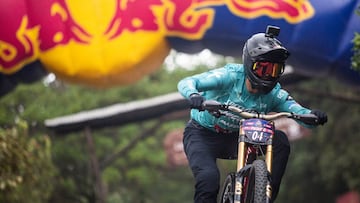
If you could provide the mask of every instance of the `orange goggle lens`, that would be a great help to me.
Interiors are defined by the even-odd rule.
[[[252,69],[255,74],[259,77],[263,79],[267,79],[276,78],[280,76],[284,71],[284,69],[285,65],[282,63],[261,62],[255,62]]]

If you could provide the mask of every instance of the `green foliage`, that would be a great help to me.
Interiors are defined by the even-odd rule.
[[[310,90],[306,93],[293,91],[293,96],[301,103],[305,103],[308,107],[320,109],[328,113],[329,122],[323,126],[320,126],[313,130],[312,135],[308,137],[292,143],[292,152],[290,156],[286,174],[283,180],[281,191],[279,195],[279,202],[291,202],[295,203],[308,202],[312,203],[323,202],[333,202],[338,196],[351,190],[360,192],[360,161],[358,158],[358,144],[360,141],[358,120],[360,120],[360,106],[357,101],[359,100],[357,91],[332,80],[315,80],[311,81],[307,81],[297,85],[297,90],[301,89]],[[319,96],[312,93],[317,92],[326,93],[327,96]],[[341,93],[343,99],[340,100],[339,93]]]
[[[29,130],[33,133],[47,133],[42,124],[45,119],[69,114],[122,102],[126,102],[155,96],[171,92],[177,91],[177,81],[184,77],[205,70],[204,68],[191,71],[177,69],[170,72],[162,69],[151,75],[145,77],[135,84],[123,87],[101,90],[75,85],[68,84],[57,81],[47,86],[40,82],[29,85],[19,85],[16,90],[0,99],[0,126],[12,126],[13,121],[22,118],[30,123]],[[145,139],[141,140],[119,156],[113,162],[101,168],[101,177],[107,191],[107,202],[114,202],[164,202],[192,202],[192,177],[188,167],[183,167],[174,169],[167,166],[162,140],[167,132],[172,129],[185,126],[183,121],[165,123]],[[91,165],[89,152],[85,137],[83,132],[77,132],[65,135],[50,135],[53,144],[51,149],[52,157],[58,171],[55,181],[51,181],[52,191],[48,202],[55,203],[68,202],[66,203],[92,202],[96,201],[94,186],[95,182]],[[125,126],[102,129],[91,132],[95,145],[97,160],[101,166],[109,156],[125,150],[133,139],[141,135],[147,129],[152,127],[157,121],[153,120],[148,122],[132,124]],[[22,198],[27,197],[22,194]]]
[[[54,189],[49,202],[54,203],[60,203],[64,202],[71,203],[84,203],[91,202],[91,199],[94,199],[93,182],[90,175],[89,160],[88,153],[86,147],[86,141],[83,135],[78,133],[74,133],[66,136],[52,137],[53,142],[52,151],[53,160],[59,172],[59,176],[56,177],[57,181],[53,183]]]
[[[352,68],[357,71],[360,72],[360,35],[359,33],[355,33],[355,36],[353,40],[354,45],[353,47],[353,51],[354,53],[351,59],[352,61]],[[356,12],[360,17],[360,6],[359,6],[356,11]]]
[[[16,119],[21,118],[27,121],[31,121],[31,127],[41,126],[44,119],[70,114],[95,108],[103,107],[117,103],[127,102],[155,96],[171,92],[177,91],[177,81],[188,75],[201,71],[200,69],[189,71],[178,69],[169,73],[166,69],[161,69],[156,72],[131,85],[106,89],[95,89],[90,87],[86,87],[75,84],[69,84],[57,81],[46,87],[41,81],[33,84],[18,85],[17,89],[0,98],[0,125],[11,125]]]
[[[358,71],[359,73],[360,71],[360,35],[359,33],[355,33],[355,36],[353,40],[354,45],[353,50],[354,53],[352,57],[352,67],[353,69]]]
[[[38,203],[45,202],[49,197],[52,191],[52,183],[56,171],[51,161],[51,142],[48,136],[29,137],[27,133],[28,133],[27,123],[23,121],[18,121],[17,125],[9,129],[0,128],[0,161],[1,165],[0,170],[0,202],[5,202],[9,203],[14,202],[31,202]]]
[[[109,180],[105,182],[108,189],[108,202],[161,202],[192,202],[192,177],[188,167],[173,168],[169,168],[166,163],[166,159],[163,144],[163,140],[169,129],[183,128],[184,122],[167,122],[162,125],[150,136],[142,140],[126,153],[122,153],[113,163],[107,166],[102,174],[103,180]],[[111,153],[116,153],[122,151],[134,138],[138,136],[147,129],[154,125],[154,121],[149,121],[141,124],[132,124],[121,128],[113,138],[118,144]],[[100,150],[98,155],[104,160],[110,154]],[[96,137],[96,140],[100,140],[102,132],[99,132],[99,137]],[[102,130],[109,132],[110,128]]]

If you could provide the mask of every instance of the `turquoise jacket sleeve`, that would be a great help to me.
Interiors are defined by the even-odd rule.
[[[231,76],[231,72],[230,72],[225,68],[221,68],[219,69],[215,69],[210,71],[195,75],[187,77],[178,82],[178,90],[182,96],[183,96],[188,99],[191,94],[196,93],[205,92],[209,90],[220,90],[230,88],[231,82],[231,78],[234,76]]]
[[[307,108],[306,108],[301,105],[291,97],[287,91],[283,89],[279,89],[275,98],[277,98],[278,99],[277,104],[274,109],[275,112],[289,112],[297,114],[307,114],[311,112],[311,110]],[[299,124],[305,127],[309,128],[313,128],[314,126],[304,124],[304,123],[298,121]]]

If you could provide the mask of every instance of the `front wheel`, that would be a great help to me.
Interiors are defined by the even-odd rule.
[[[267,169],[266,164],[263,160],[255,160],[254,162],[241,172],[237,174],[239,179],[237,179],[235,173],[228,174],[224,182],[220,199],[220,203],[234,203],[235,187],[236,181],[240,181],[243,187],[242,194],[240,200],[243,203],[262,203],[266,202],[266,188],[268,181],[268,173]]]
[[[232,203],[234,202],[235,178],[235,173],[229,173],[226,178],[224,182],[222,192],[220,198],[220,203]]]
[[[249,173],[247,177],[247,187],[245,187],[247,191],[245,194],[246,194],[244,202],[248,203],[262,203],[266,202],[266,188],[268,181],[268,174],[267,167],[265,161],[261,160],[255,160],[252,164],[253,166],[253,170],[249,170]]]

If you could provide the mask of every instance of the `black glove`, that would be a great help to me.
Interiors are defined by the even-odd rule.
[[[194,93],[190,95],[189,100],[190,107],[195,109],[202,110],[203,110],[202,104],[204,101],[204,97],[197,93]]]
[[[328,119],[327,116],[327,114],[326,113],[316,109],[313,109],[311,112],[311,114],[313,114],[317,116],[318,118],[318,124],[321,124],[322,125],[326,123]]]

